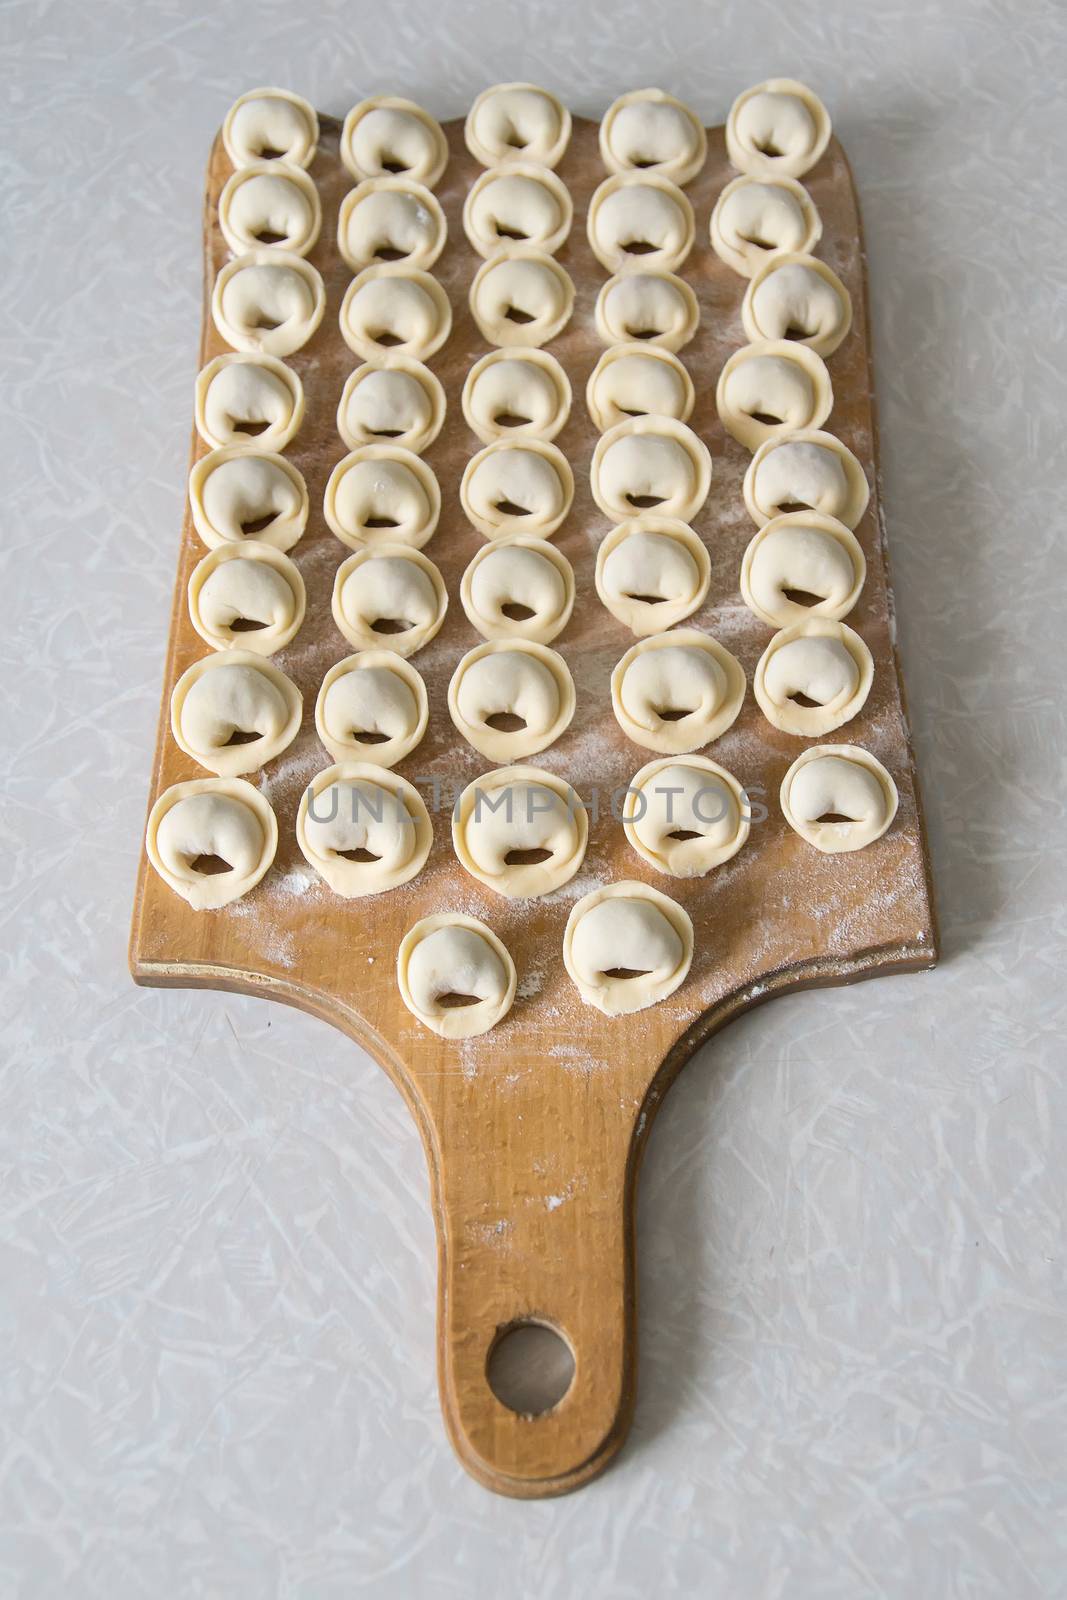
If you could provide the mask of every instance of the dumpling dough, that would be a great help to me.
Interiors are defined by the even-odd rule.
[[[570,413],[572,397],[571,384],[557,358],[541,349],[491,351],[472,366],[462,390],[462,409],[467,424],[486,445],[499,439],[534,438],[550,441],[560,432]]]
[[[833,388],[824,360],[806,345],[787,340],[754,342],[734,352],[723,366],[715,393],[719,417],[728,432],[752,452],[764,442],[790,432],[821,428],[833,408]]]
[[[785,176],[800,178],[813,168],[826,149],[831,135],[831,120],[820,99],[805,85],[790,79],[772,79],[756,85],[740,94],[731,106],[726,125],[726,148],[731,164],[740,172],[758,176]]]
[[[682,186],[690,182],[703,167],[706,156],[706,132],[696,115],[679,100],[659,89],[647,88],[624,93],[609,108],[600,124],[599,144],[602,161],[611,173],[639,171],[666,178]]]
[[[424,802],[412,784],[400,776],[370,762],[341,762],[317,774],[301,796],[296,822],[297,843],[306,860],[336,894],[348,900],[379,893],[410,881],[424,866],[433,840],[433,827]]]
[[[479,269],[471,285],[469,300],[471,313],[480,332],[487,342],[499,346],[539,347],[553,339],[566,325],[572,313],[575,292],[573,283],[566,271],[551,257],[525,246],[511,246],[500,250]]]
[[[391,650],[367,648],[334,664],[323,678],[315,707],[315,724],[319,739],[337,762],[373,759],[378,766],[391,768],[419,745],[428,725],[428,698],[422,678],[413,666]]]
[[[696,296],[690,285],[672,274],[631,270],[610,277],[600,290],[595,309],[597,334],[606,345],[637,341],[675,352],[690,342],[699,324],[700,314]]]
[[[222,447],[196,461],[189,478],[190,507],[194,526],[202,541],[211,548],[229,542],[254,541],[286,552],[300,540],[306,526],[309,507],[307,488],[301,475],[283,456],[273,453],[262,453],[242,447]]]
[[[519,638],[485,642],[464,655],[449,683],[448,706],[453,723],[466,740],[487,759],[502,762],[519,760],[542,751],[557,740],[569,725],[575,710],[575,691],[570,672],[562,657],[546,646]]]
[[[556,168],[569,143],[572,127],[571,115],[555,95],[533,84],[516,82],[498,84],[483,91],[473,103],[465,123],[465,140],[470,153],[485,166],[514,162],[532,163],[550,169]]]
[[[862,550],[852,531],[835,519],[808,510],[771,519],[755,534],[743,557],[740,582],[742,598],[755,615],[776,629],[786,627],[814,615],[841,621],[854,607],[865,582],[866,564]],[[792,598],[799,593],[810,597],[810,604]]]
[[[171,728],[177,746],[198,763],[221,777],[235,777],[257,770],[283,752],[297,735],[302,715],[302,696],[294,683],[276,667],[251,651],[235,649],[203,658],[188,668],[176,682],[171,698]]]
[[[654,415],[670,417],[683,422],[688,421],[695,403],[695,392],[692,380],[682,362],[665,348],[633,342],[609,347],[601,356],[588,381],[586,392],[587,409],[598,431],[604,432],[631,416]]]
[[[565,967],[584,1001],[611,1017],[640,1011],[674,993],[689,973],[694,949],[693,923],[681,905],[641,881],[626,880],[599,888],[578,901],[570,913],[564,934],[563,953]]]
[[[430,717],[425,684],[412,665],[392,650],[362,650],[335,663],[322,681],[315,706],[315,731],[336,762],[371,762],[375,766],[395,766],[420,743]]]
[[[638,416],[619,423],[600,438],[594,452],[591,469],[591,492],[599,508],[608,516],[620,521],[646,509],[687,523],[701,510],[708,496],[712,473],[710,451],[687,425],[666,417]]]
[[[768,721],[781,731],[807,738],[823,736],[853,719],[864,706],[872,685],[874,666],[871,654],[863,639],[843,622],[811,617],[776,633],[758,662],[754,679],[754,695]]]
[[[231,107],[223,124],[223,140],[226,151],[234,167],[239,168],[262,161],[283,162],[297,168],[308,168],[316,152],[319,133],[318,115],[307,101],[288,90],[276,88],[257,88],[242,94]]]
[[[448,144],[440,124],[425,110],[410,100],[387,95],[364,99],[351,109],[345,118],[340,143],[340,155],[345,168],[357,182],[373,178],[400,175],[433,189],[444,172],[448,159]]]
[[[447,223],[440,204],[428,188],[408,177],[386,177],[368,178],[346,195],[340,206],[337,233],[338,250],[354,274],[379,261],[401,262],[407,267],[428,270],[440,256],[447,238]]]
[[[275,813],[263,794],[242,779],[209,778],[180,783],[165,790],[152,807],[147,824],[146,847],[150,862],[166,883],[196,911],[216,910],[242,897],[260,881],[274,861],[279,833]],[[206,863],[226,862],[226,870],[203,870]]]
[[[474,527],[488,539],[496,539],[520,532],[547,538],[558,530],[572,505],[574,490],[573,472],[558,447],[537,439],[517,440],[502,439],[488,445],[469,461],[461,479],[460,496],[463,511]]]
[[[852,745],[823,745],[805,749],[789,769],[781,786],[780,797],[783,813],[790,826],[815,849],[827,854],[854,852],[880,838],[889,829],[898,808],[898,794],[893,778],[877,758],[863,748]]]
[[[791,510],[810,509],[832,517],[854,530],[861,519],[869,501],[869,488],[862,466],[850,450],[832,434],[814,429],[808,429],[769,439],[758,448],[746,472],[743,485],[745,505],[758,526]]]
[[[460,588],[462,606],[470,622],[486,640],[520,638],[548,645],[566,625],[572,613],[575,596],[574,572],[566,558],[546,541],[518,536],[483,546],[465,570]]]
[[[211,448],[237,446],[270,452],[282,451],[296,434],[303,419],[305,405],[303,387],[298,374],[274,357],[236,352],[216,357],[203,368],[196,381],[196,429]]]
[[[573,206],[568,189],[553,172],[541,166],[522,163],[512,163],[505,166],[491,168],[480,175],[468,193],[463,212],[464,228],[469,241],[478,254],[487,259],[515,242],[552,255],[563,245],[570,231],[573,218]]]
[[[651,762],[634,775],[625,794],[622,825],[629,845],[647,862],[661,873],[681,879],[701,876],[735,856],[748,839],[752,816],[747,795],[733,774],[706,757],[690,754],[683,759],[668,757]]]
[[[315,184],[304,171],[272,162],[258,162],[235,171],[225,185],[219,198],[218,215],[220,228],[231,251],[237,256],[260,247],[305,256],[317,241],[321,226],[321,205]]]
[[[647,514],[618,525],[605,537],[598,550],[595,578],[597,592],[604,606],[637,636],[661,633],[700,608],[706,597],[710,581],[710,557],[700,537],[683,521]]]
[[[852,308],[848,290],[828,265],[812,255],[791,252],[773,254],[751,279],[742,302],[742,322],[748,341],[792,339],[809,347],[826,359],[841,345],[852,325]]]
[[[386,353],[358,368],[346,380],[337,412],[337,428],[346,445],[353,451],[369,444],[387,443],[420,455],[436,439],[443,424],[446,410],[445,393],[439,379],[422,363],[406,357]]]
[[[327,523],[338,538],[353,551],[382,541],[421,548],[435,532],[440,512],[440,490],[434,471],[414,453],[392,444],[372,444],[352,451],[335,466],[326,485],[323,510]]]
[[[217,545],[200,561],[189,578],[188,593],[189,615],[199,635],[215,650],[242,648],[258,655],[272,655],[290,643],[303,623],[306,602],[305,587],[298,569],[287,556],[267,545],[251,543]]]
[[[693,751],[718,739],[737,719],[744,697],[746,680],[739,662],[717,640],[698,630],[683,629],[642,639],[625,653],[611,675],[612,708],[622,730],[636,744],[661,754],[679,754]]]
[[[693,246],[695,223],[691,204],[680,188],[668,179],[644,172],[620,173],[606,179],[593,194],[588,210],[587,233],[593,253],[608,272],[616,273],[639,264],[644,271],[671,272],[683,263]]]
[[[393,543],[365,547],[344,561],[336,573],[332,604],[333,617],[342,635],[358,650],[372,648],[387,649],[407,658],[428,643],[440,629],[447,609],[447,592],[438,568],[417,549]]]
[[[483,1034],[497,1024],[511,1009],[516,991],[516,970],[510,954],[496,935],[481,921],[458,913],[445,913],[420,920],[406,933],[398,949],[397,974],[399,990],[405,1006],[422,1024],[445,1039],[463,1039]]]
[[[216,278],[212,296],[212,316],[220,336],[235,349],[283,357],[301,349],[320,325],[325,307],[325,290],[319,271],[300,256],[271,247],[260,246],[226,262]]]
[[[340,328],[347,347],[367,362],[393,353],[424,361],[444,345],[452,328],[452,313],[447,294],[435,277],[426,272],[397,263],[378,263],[367,267],[351,281],[340,310]]]
[[[773,253],[812,253],[822,235],[821,219],[811,198],[800,183],[788,177],[760,178],[742,175],[724,187],[713,210],[710,225],[710,240],[716,254],[726,265],[745,278],[753,278]]]
[[[530,898],[551,893],[572,879],[583,863],[588,839],[588,817],[579,797],[564,779],[534,766],[515,765],[498,769],[476,779],[463,790],[452,816],[452,836],[457,859],[472,876],[506,898]]]

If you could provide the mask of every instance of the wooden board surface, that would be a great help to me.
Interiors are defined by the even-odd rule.
[[[325,117],[313,175],[324,205],[323,234],[311,257],[327,284],[327,314],[312,341],[289,360],[306,386],[307,418],[286,454],[307,478],[312,510],[307,533],[291,553],[307,583],[308,617],[292,645],[273,659],[304,692],[304,723],[296,742],[256,778],[277,811],[281,840],[275,866],[254,893],[218,913],[196,914],[142,862],[131,934],[131,968],[138,983],[230,989],[290,1002],[343,1028],[389,1071],[417,1119],[429,1165],[439,1251],[438,1347],[441,1399],[449,1436],[466,1469],[494,1491],[531,1498],[573,1489],[601,1471],[626,1436],[635,1394],[634,1197],[641,1150],[666,1087],[697,1045],[744,1009],[787,990],[927,967],[936,961],[936,932],[927,852],[898,666],[886,560],[860,220],[848,165],[836,140],[806,182],[825,223],[819,254],[841,275],[853,298],[853,331],[829,363],[837,402],[827,426],[860,457],[873,491],[857,533],[869,564],[865,590],[849,620],[871,647],[877,670],[865,711],[831,739],[864,744],[888,766],[901,792],[898,819],[884,839],[858,854],[822,857],[787,828],[776,801],[783,773],[806,743],[770,728],[749,691],[738,723],[708,751],[768,807],[740,855],[701,881],[663,879],[632,852],[606,804],[591,825],[588,857],[576,880],[542,901],[506,902],[465,874],[452,853],[448,806],[460,786],[493,766],[462,742],[446,713],[447,682],[461,655],[479,641],[458,603],[459,576],[483,542],[460,513],[459,475],[479,443],[463,422],[458,399],[465,373],[487,349],[469,315],[466,292],[480,262],[462,234],[462,201],[480,169],[464,149],[461,122],[446,125],[452,160],[437,190],[449,222],[449,244],[434,270],[452,299],[454,332],[430,365],[444,383],[450,408],[443,432],[425,457],[440,479],[444,509],[426,553],[445,574],[451,605],[440,635],[412,659],[427,682],[432,717],[424,744],[395,769],[441,799],[429,863],[412,884],[366,901],[339,901],[302,861],[293,824],[302,789],[331,760],[314,735],[313,704],[326,668],[351,652],[329,612],[334,572],[349,552],[329,531],[320,512],[326,477],[345,451],[334,424],[342,384],[357,362],[341,340],[336,318],[350,274],[335,249],[337,207],[352,183],[337,157],[339,124]],[[578,285],[574,318],[549,348],[564,364],[575,391],[571,418],[557,440],[576,472],[576,503],[555,542],[575,566],[579,597],[571,623],[555,642],[574,675],[579,702],[571,729],[536,763],[566,777],[586,799],[621,788],[652,755],[627,741],[610,712],[609,673],[633,638],[598,602],[592,581],[596,547],[611,524],[591,502],[587,473],[597,435],[584,407],[584,384],[601,351],[592,310],[605,274],[583,233],[589,196],[604,176],[594,123],[575,118],[572,144],[558,171],[574,195],[575,227],[559,257]],[[706,628],[740,658],[749,678],[772,632],[743,607],[737,587],[742,553],[754,530],[740,495],[748,453],[725,434],[715,414],[714,385],[725,358],[744,341],[739,312],[745,282],[720,263],[707,244],[710,209],[730,173],[721,128],[711,130],[706,169],[687,189],[697,216],[697,245],[681,271],[700,298],[701,329],[682,355],[698,389],[692,425],[711,447],[715,472],[709,502],[694,522],[712,556],[709,603],[685,625]],[[684,903],[696,926],[696,952],[690,978],[662,1005],[613,1021],[581,1003],[560,960],[563,929],[573,901],[597,885],[624,877],[646,879]],[[505,940],[519,968],[518,1000],[506,1021],[482,1038],[448,1044],[421,1027],[402,1006],[394,979],[397,943],[413,921],[446,908],[481,916]],[[556,1409],[534,1419],[517,1416],[493,1397],[485,1359],[498,1330],[520,1319],[543,1319],[563,1331],[576,1357],[575,1381]],[[185,607],[187,578],[204,551],[185,513],[151,794],[203,772],[173,744],[167,711],[173,683],[205,650]],[[207,311],[212,281],[228,255],[216,223],[217,198],[231,168],[218,139],[210,160],[205,205],[206,275],[200,363],[225,350]]]

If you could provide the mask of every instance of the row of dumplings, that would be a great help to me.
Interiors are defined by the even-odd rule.
[[[847,722],[864,707],[873,679],[873,658],[859,635],[842,622],[858,601],[866,576],[866,561],[854,531],[869,504],[869,486],[859,461],[839,439],[821,429],[835,403],[826,359],[840,346],[851,328],[851,304],[846,288],[828,266],[811,255],[822,234],[821,219],[797,177],[771,164],[746,166],[736,155],[739,138],[773,150],[785,148],[794,108],[779,105],[774,122],[764,105],[748,105],[728,133],[728,150],[743,175],[726,186],[712,211],[711,239],[718,256],[748,282],[742,304],[742,324],[749,343],[728,357],[717,382],[716,405],[724,428],[753,454],[742,485],[745,504],[758,529],[743,555],[740,579],[742,598],[757,617],[777,630],[761,658],[755,681],[756,698],[773,726],[809,737]],[[896,786],[877,758],[858,745],[810,747],[791,767],[782,786],[782,811],[795,829],[827,853],[862,848],[887,831],[897,810]]]
[[[824,105],[810,89],[794,80],[776,78],[743,91],[732,104],[726,124],[727,152],[738,171],[800,178],[816,164],[828,145],[832,126]],[[684,186],[699,173],[706,157],[706,138],[700,119],[680,101],[658,89],[641,89],[619,96],[601,120],[599,141],[602,159],[610,172],[651,171]],[[341,139],[341,159],[357,182],[401,173],[433,190],[449,160],[447,143],[438,121],[414,102],[390,95],[361,100],[345,117]],[[521,161],[554,170],[569,146],[572,116],[554,94],[529,82],[492,85],[475,99],[465,123],[465,141],[470,152],[486,168]],[[310,103],[288,90],[261,87],[241,95],[227,113],[223,130],[224,144],[235,170],[260,162],[280,162],[306,170],[317,152],[319,118]]]
[[[452,812],[451,829],[456,857],[471,876],[506,899],[533,898],[556,892],[576,875],[585,859],[589,822],[584,804],[564,778],[534,766],[511,764],[480,776],[463,790]],[[336,895],[350,900],[380,893],[410,881],[424,868],[432,845],[433,824],[418,788],[377,762],[344,760],[319,772],[301,797],[295,832],[304,857]],[[149,848],[169,884],[198,910],[218,907],[247,892],[268,868],[278,839],[272,811],[260,792],[232,774],[174,786],[156,803],[149,832]],[[752,809],[744,789],[732,774],[706,757],[652,761],[635,774],[626,790],[619,818],[628,843],[644,861],[663,874],[681,880],[701,876],[737,855],[749,837]],[[806,750],[790,768],[780,790],[783,810],[790,824],[815,847],[829,854],[854,849],[885,831],[896,809],[896,792],[890,776],[872,756],[854,746],[821,746]],[[171,817],[160,838],[160,825],[179,801],[196,794],[244,800],[251,789],[259,834],[245,821],[244,841],[231,851],[220,836],[191,830],[201,806]],[[851,836],[822,819],[827,810],[854,813]],[[196,871],[194,861],[215,855],[229,865],[227,874]]]
[[[304,858],[334,892],[348,899],[378,893],[412,880],[424,866],[432,843],[432,823],[418,790],[397,774],[368,763],[348,762],[319,772],[301,800],[295,829]],[[546,895],[573,879],[583,862],[588,834],[586,810],[566,781],[540,768],[511,766],[482,776],[465,789],[452,813],[452,838],[457,857],[471,876],[506,898]],[[565,967],[584,1001],[612,1017],[639,1010],[668,996],[687,976],[693,953],[692,921],[676,901],[640,881],[626,880],[596,889],[575,903],[562,941]],[[263,794],[242,779],[212,778],[175,785],[158,798],[149,818],[147,844],[151,861],[166,882],[198,911],[227,905],[258,883],[274,861],[278,840],[277,816]],[[636,774],[627,791],[622,821],[627,842],[646,863],[676,879],[702,875],[739,852],[749,835],[750,808],[744,790],[726,770],[699,756],[684,762],[653,762]],[[506,1016],[515,994],[515,967],[502,943],[483,922],[451,913],[422,920],[407,933],[398,952],[398,981],[404,1003],[420,1022],[447,1038],[482,1033]],[[831,853],[858,847],[888,829],[898,802],[892,778],[874,757],[855,746],[823,746],[805,751],[789,769],[781,787],[781,806],[790,825],[818,849]],[[829,809],[848,813],[850,838],[822,818]],[[206,862],[216,862],[224,870],[204,871]]]

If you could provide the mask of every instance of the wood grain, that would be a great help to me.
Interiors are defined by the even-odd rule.
[[[314,695],[329,665],[351,652],[330,618],[333,574],[347,553],[320,515],[326,477],[345,451],[334,425],[342,384],[357,362],[338,335],[337,314],[350,274],[335,250],[336,210],[350,182],[337,157],[339,124],[325,117],[313,174],[324,204],[323,235],[311,257],[327,282],[327,316],[311,343],[290,360],[306,385],[307,419],[286,455],[307,478],[313,514],[294,555],[308,588],[308,618],[291,646],[274,659],[303,690],[305,715],[298,741],[257,779],[277,810],[281,839],[276,866],[249,897],[217,913],[196,915],[141,861],[131,937],[131,969],[138,983],[228,989],[289,1002],[340,1027],[380,1061],[406,1099],[422,1135],[431,1177],[439,1256],[438,1344],[440,1393],[448,1434],[465,1468],[491,1490],[526,1498],[565,1492],[596,1476],[623,1442],[633,1409],[636,1377],[634,1203],[639,1160],[656,1110],[677,1071],[700,1043],[745,1009],[786,991],[932,966],[938,950],[928,858],[895,645],[880,490],[864,262],[858,210],[848,165],[836,140],[806,183],[825,221],[820,252],[849,286],[855,313],[851,334],[829,363],[837,400],[828,426],[858,454],[872,484],[871,504],[857,531],[869,564],[865,591],[849,621],[868,642],[877,664],[873,691],[863,714],[832,738],[864,744],[890,768],[901,795],[892,830],[863,853],[825,858],[787,829],[776,801],[782,775],[804,744],[769,727],[749,692],[739,722],[709,750],[768,808],[740,855],[702,881],[663,880],[629,849],[607,801],[650,756],[623,737],[610,711],[609,672],[633,639],[595,599],[594,552],[609,526],[588,495],[588,466],[597,436],[584,407],[584,384],[601,351],[593,326],[594,297],[605,278],[583,235],[588,198],[603,176],[593,123],[575,118],[573,143],[559,170],[575,197],[575,231],[559,257],[578,285],[574,319],[552,346],[575,386],[572,416],[557,441],[576,470],[576,503],[556,542],[575,566],[579,597],[572,622],[557,641],[579,688],[574,724],[538,762],[601,800],[583,873],[563,890],[538,902],[505,902],[464,873],[451,851],[448,806],[463,783],[492,766],[459,740],[446,713],[447,682],[461,654],[478,642],[458,603],[460,574],[482,543],[458,508],[459,475],[479,444],[463,422],[458,399],[467,370],[486,349],[467,311],[467,289],[479,263],[462,232],[461,204],[479,169],[463,148],[461,123],[446,125],[453,158],[439,188],[451,239],[436,269],[451,298],[455,321],[451,339],[430,364],[445,384],[450,409],[443,433],[426,454],[443,487],[442,521],[426,552],[444,572],[451,605],[442,633],[412,660],[427,681],[432,718],[424,744],[396,768],[421,788],[434,813],[435,841],[427,867],[411,885],[368,901],[338,901],[302,862],[292,828],[302,788],[330,760],[313,732]],[[711,205],[731,173],[715,128],[704,173],[687,189],[697,213],[697,245],[682,271],[700,297],[702,328],[682,356],[698,388],[693,425],[713,450],[712,497],[695,523],[712,556],[710,601],[691,623],[713,632],[751,672],[771,633],[740,602],[737,573],[752,530],[740,493],[748,454],[724,434],[714,410],[714,384],[726,355],[745,341],[738,316],[745,283],[717,261],[706,241]],[[645,878],[683,902],[695,921],[697,948],[690,978],[666,1003],[612,1022],[580,1002],[562,967],[561,941],[568,910],[580,893],[619,877]],[[483,917],[507,943],[519,970],[519,999],[507,1020],[481,1039],[449,1044],[419,1026],[401,1005],[394,977],[396,946],[414,920],[446,908]],[[537,1419],[517,1416],[494,1398],[486,1379],[486,1355],[498,1330],[524,1318],[543,1319],[564,1332],[576,1356],[575,1378],[563,1402]],[[171,740],[167,706],[174,681],[205,650],[186,613],[186,582],[203,550],[185,513],[150,802],[169,784],[202,774]],[[225,350],[207,312],[211,284],[226,255],[215,212],[230,163],[216,140],[207,175],[205,301],[200,363]]]

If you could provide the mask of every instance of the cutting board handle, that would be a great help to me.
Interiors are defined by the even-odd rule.
[[[505,1126],[482,1106],[463,1127],[463,1144],[457,1147],[455,1121],[434,1178],[439,1250],[438,1362],[442,1403],[450,1438],[466,1469],[488,1488],[513,1497],[538,1498],[567,1492],[599,1473],[624,1440],[633,1410],[636,1357],[633,1198],[636,1168],[633,1114],[629,1107],[605,1117],[604,1101],[578,1094],[570,1116],[537,1117],[534,1105],[516,1118],[512,1101]],[[536,1416],[517,1413],[498,1399],[489,1381],[489,1361],[495,1347],[515,1325],[537,1323],[561,1334],[574,1358],[573,1378],[562,1400]],[[483,1140],[506,1142],[505,1151],[471,1148]]]

